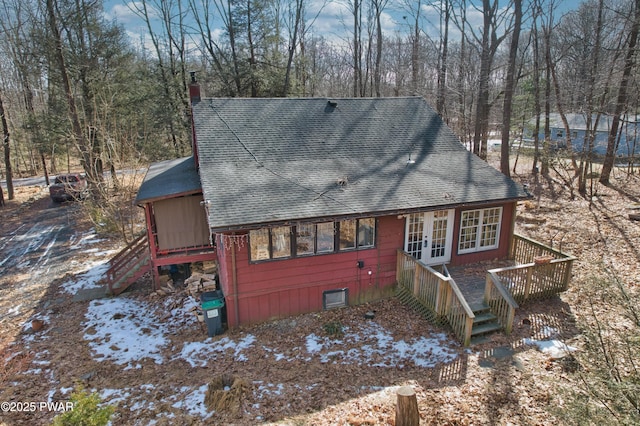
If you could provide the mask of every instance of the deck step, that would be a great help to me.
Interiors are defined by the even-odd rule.
[[[483,343],[487,341],[487,336],[490,334],[501,331],[503,328],[498,321],[498,319],[491,311],[489,306],[483,302],[475,303],[470,306],[475,316],[473,323],[471,334],[472,339],[471,344],[473,345]]]
[[[475,314],[487,312],[490,312],[490,308],[486,303],[482,302],[477,302],[475,303],[470,303],[469,306],[470,308],[474,313]]]
[[[473,322],[474,326],[486,323],[493,322],[497,322],[497,317],[493,314],[489,312],[475,313],[474,311],[475,317]]]
[[[471,335],[472,337],[486,334],[491,333],[502,330],[502,326],[496,321],[494,322],[488,322],[476,325],[473,325]]]

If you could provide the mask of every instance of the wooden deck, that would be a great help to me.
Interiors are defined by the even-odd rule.
[[[516,262],[509,260],[493,260],[488,261],[448,268],[451,278],[453,278],[470,306],[474,306],[483,303],[484,297],[487,271],[493,269],[515,266]]]
[[[507,260],[483,262],[449,269],[445,265],[427,266],[402,250],[398,250],[397,279],[399,294],[407,303],[416,304],[421,310],[428,311],[430,317],[437,323],[448,323],[466,347],[470,344],[474,326],[477,327],[478,319],[476,313],[481,316],[483,309],[488,309],[508,335],[512,330],[515,311],[520,304],[534,299],[547,298],[566,290],[571,276],[572,265],[575,258],[535,241],[519,235],[514,235]]]

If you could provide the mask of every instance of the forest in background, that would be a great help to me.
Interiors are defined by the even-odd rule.
[[[35,1],[5,0],[0,11],[0,113],[2,120],[4,162],[0,173],[7,181],[8,198],[12,199],[12,177],[17,176],[65,172],[80,159],[95,198],[103,198],[103,171],[132,166],[132,158],[143,164],[190,154],[188,86],[191,72],[196,72],[206,96],[251,97],[346,97],[423,96],[476,155],[486,158],[488,137],[502,138],[501,171],[509,176],[509,145],[526,131],[533,135],[534,155],[533,171],[547,172],[551,161],[549,115],[575,113],[586,116],[587,140],[581,152],[568,151],[572,166],[567,182],[586,196],[592,176],[593,147],[588,140],[595,138],[599,114],[613,116],[608,149],[599,181],[607,184],[614,159],[615,145],[624,120],[635,120],[638,104],[636,49],[640,19],[640,0],[587,0],[568,9],[559,0],[476,0],[341,0],[320,2],[307,0],[147,0],[124,4],[147,28],[143,41],[132,40],[122,25],[106,18],[104,0],[57,0]],[[320,15],[341,9],[341,26],[329,36],[313,27]],[[391,13],[403,23],[393,35],[382,30]]]

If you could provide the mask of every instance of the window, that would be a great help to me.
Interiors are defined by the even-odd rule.
[[[358,220],[358,234],[357,243],[358,247],[373,247],[375,244],[375,218],[367,218]]]
[[[270,258],[269,241],[269,228],[264,228],[262,229],[250,231],[251,251],[251,260],[262,260]]]
[[[308,256],[320,254],[333,253],[340,251],[371,248],[375,246],[376,222],[374,218],[344,220],[339,222],[303,223],[293,227],[285,226],[253,230],[249,232],[250,248],[250,261],[257,261],[273,259]]]
[[[272,253],[272,258],[282,258],[291,256],[291,231],[290,227],[276,227],[271,229]]]
[[[317,253],[330,253],[334,251],[335,237],[335,227],[333,222],[329,222],[325,223],[320,223],[316,225],[316,229]]]
[[[250,252],[251,260],[263,260],[291,257],[291,227],[282,226],[284,227],[264,228],[250,231],[249,235],[250,241]]]
[[[296,227],[296,254],[300,256],[305,255],[309,255],[314,254],[314,245],[316,237],[316,226],[313,224],[304,224]]]
[[[339,250],[347,250],[352,249],[356,247],[356,220],[346,220],[344,221],[340,221],[339,226]]]
[[[344,288],[342,289],[323,291],[323,306],[324,310],[335,308],[348,306],[348,288]]]
[[[461,217],[461,223],[458,249],[459,253],[467,253],[498,248],[502,211],[502,207],[484,209],[467,211],[463,211]]]

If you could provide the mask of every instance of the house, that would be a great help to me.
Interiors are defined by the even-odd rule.
[[[590,125],[588,126],[586,114],[570,113],[565,115],[569,129],[569,135],[574,151],[581,152],[585,149],[585,138],[588,128],[593,129],[595,125],[594,153],[604,155],[607,149],[608,139],[612,121],[612,116],[599,114],[593,114]],[[626,157],[636,156],[640,155],[640,144],[638,140],[640,136],[638,124],[640,120],[635,116],[623,116],[620,122],[618,133],[616,155]],[[559,113],[551,113],[549,117],[550,139],[554,146],[567,147],[567,132],[566,127]],[[545,117],[541,117],[541,132],[538,136],[540,140],[544,140],[543,125]],[[532,119],[528,125],[533,128],[534,123]]]
[[[140,188],[136,202],[145,209],[148,233],[126,250],[134,252],[147,245],[152,255],[143,270],[152,270],[157,284],[161,266],[199,261],[217,261],[219,285],[226,303],[226,321],[230,327],[375,300],[392,295],[397,285],[408,287],[417,296],[422,285],[433,285],[435,290],[424,290],[437,299],[432,311],[450,316],[449,323],[464,322],[463,335],[469,335],[474,316],[464,299],[460,302],[467,315],[460,317],[460,309],[451,307],[455,283],[443,265],[450,267],[512,257],[520,240],[513,235],[517,202],[530,197],[524,188],[468,151],[423,98],[290,98],[268,99],[244,98],[201,98],[197,84],[192,81],[193,156],[152,164]],[[512,319],[515,302],[508,298],[510,309],[495,308]],[[526,264],[542,249],[525,250]],[[499,275],[493,274],[492,288],[502,290]],[[531,293],[531,276],[522,268],[525,273],[527,294]],[[496,300],[490,288],[485,299],[491,305]],[[117,273],[113,273],[113,287],[119,289]],[[116,260],[115,265],[139,262]],[[518,284],[514,274],[509,283]]]

